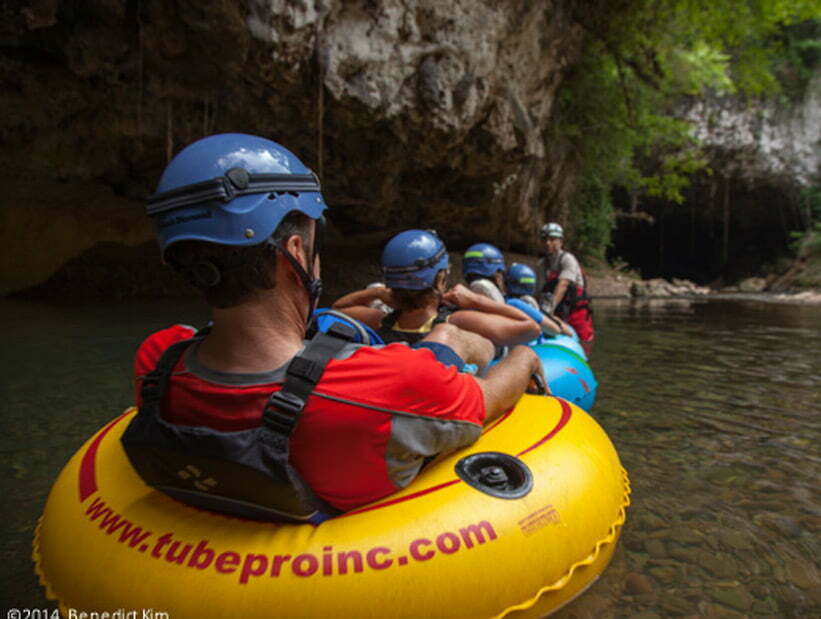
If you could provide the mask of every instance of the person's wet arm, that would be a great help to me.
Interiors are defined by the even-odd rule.
[[[563,299],[570,284],[570,280],[566,279],[559,279],[554,292],[551,307],[554,311],[559,306]]]
[[[555,320],[551,317],[543,314],[543,318],[540,324],[543,333],[547,335],[553,335],[560,334],[564,332],[562,326]]]
[[[359,306],[369,306],[373,301],[380,300],[388,305],[392,305],[392,296],[390,290],[384,287],[379,286],[358,290],[344,295],[335,301],[332,305],[332,309],[342,310],[350,307]]]
[[[574,336],[574,331],[570,325],[562,319],[555,316],[550,317],[560,326],[561,332],[569,336]]]
[[[509,346],[525,343],[539,336],[540,326],[523,312],[505,303],[500,303],[473,292],[461,285],[457,285],[444,295],[444,300],[448,303],[455,305],[460,309],[451,315],[449,321],[460,328],[479,334],[502,346]]]
[[[493,358],[495,351],[492,341],[475,333],[469,332],[447,323],[442,323],[435,326],[433,330],[421,341],[426,342],[435,342],[448,346],[467,363],[477,365],[480,370],[484,369]]]

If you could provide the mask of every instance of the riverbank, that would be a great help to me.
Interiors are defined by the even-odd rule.
[[[603,261],[584,266],[590,295],[594,300],[615,299],[631,299],[637,302],[648,302],[658,299],[697,298],[713,298],[747,300],[780,303],[811,304],[821,304],[821,286],[804,289],[797,286],[776,290],[767,290],[767,280],[760,278],[749,278],[738,285],[715,289],[698,285],[688,280],[655,278],[643,280],[634,272],[614,267]],[[507,262],[522,262],[535,267],[538,258],[522,254],[506,253]]]
[[[626,298],[642,300],[689,297],[698,297],[756,301],[792,304],[821,304],[821,259],[805,259],[796,261],[787,273],[777,277],[763,278],[751,277],[733,286],[727,286],[717,289],[698,285],[688,280],[673,279],[669,281],[661,278],[643,280],[634,273],[616,269],[605,263],[593,265],[586,270],[591,297],[596,298]]]

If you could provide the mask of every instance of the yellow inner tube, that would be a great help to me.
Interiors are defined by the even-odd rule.
[[[585,590],[606,567],[615,547],[629,502],[629,481],[610,439],[588,413],[557,397],[524,396],[513,410],[485,430],[477,444],[431,463],[409,487],[385,499],[315,526],[246,521],[188,507],[146,486],[131,468],[118,440],[135,411],[131,408],[98,431],[70,460],[53,486],[35,535],[33,555],[37,572],[49,598],[57,600],[64,615],[71,609],[104,612],[154,609],[176,619],[191,617],[410,617],[433,616],[464,617],[545,616]],[[533,473],[533,489],[520,499],[491,497],[466,483],[454,472],[457,461],[470,454],[491,451],[517,456]]]

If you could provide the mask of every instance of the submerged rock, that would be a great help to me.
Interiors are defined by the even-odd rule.
[[[739,585],[729,588],[721,588],[713,589],[710,593],[714,600],[740,611],[746,611],[750,609],[753,603],[753,598],[743,585]]]
[[[654,592],[653,591],[652,580],[643,574],[632,572],[625,577],[625,591],[629,594],[634,595]]]

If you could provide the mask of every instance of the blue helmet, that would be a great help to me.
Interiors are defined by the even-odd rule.
[[[390,288],[421,290],[432,287],[438,272],[449,267],[449,258],[445,245],[434,232],[416,229],[412,229],[400,233],[389,240],[383,251],[381,260],[386,286]]]
[[[282,146],[265,138],[242,134],[219,134],[206,137],[191,144],[176,155],[163,171],[156,193],[148,199],[147,214],[152,218],[162,254],[173,243],[184,240],[200,240],[224,245],[249,246],[265,242],[289,212],[298,211],[313,219],[320,218],[326,208],[317,177],[292,153]]]
[[[505,267],[504,257],[501,251],[493,245],[486,243],[477,243],[469,247],[466,251],[463,256],[462,268],[463,276],[474,275],[491,278],[499,271],[503,271]]]
[[[509,294],[517,296],[524,295],[531,295],[535,292],[536,282],[536,274],[534,270],[527,265],[519,263],[512,263],[507,269],[504,277],[506,286]]]

